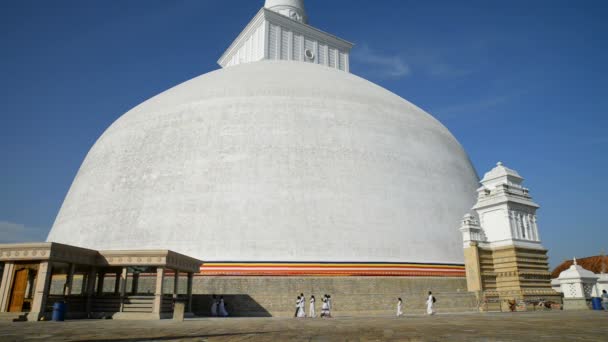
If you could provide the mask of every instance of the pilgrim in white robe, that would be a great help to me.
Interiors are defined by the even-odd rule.
[[[226,310],[225,305],[223,297],[219,302],[219,313],[221,317],[226,317],[228,316],[228,312]]]
[[[213,317],[217,317],[218,315],[217,308],[218,310],[218,302],[217,298],[213,298],[212,300],[211,311],[211,316]]]
[[[315,298],[313,297],[310,298],[309,314],[311,318],[315,318],[316,317],[315,306]]]
[[[399,299],[397,305],[397,317],[399,317],[403,315],[403,310],[402,312],[403,307],[402,309],[403,304],[401,299]]]
[[[321,317],[328,317],[329,315],[329,306],[328,301],[326,297],[323,297],[322,302],[322,308]]]
[[[305,308],[305,299],[306,298],[302,297],[299,302],[298,305],[298,312],[297,317],[300,318],[304,318],[306,317]]]
[[[427,314],[429,315],[433,315],[434,313],[434,299],[432,294],[430,294],[428,298],[426,303],[427,305]]]

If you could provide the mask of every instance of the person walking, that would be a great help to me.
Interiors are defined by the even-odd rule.
[[[301,313],[300,317],[303,318],[307,317],[306,316],[306,312],[305,309],[306,299],[303,293],[300,294],[301,301],[300,303]]]
[[[315,299],[314,295],[311,295],[310,300],[309,313],[309,317],[314,318],[316,318],[315,305]]]
[[[436,301],[435,297],[433,296],[431,291],[429,291],[427,301],[426,300],[427,308],[427,314],[429,315],[433,315],[435,314],[434,309],[434,304]]]
[[[300,299],[299,300],[297,306],[298,306],[297,317],[298,318],[304,318],[306,317],[305,308],[305,297],[303,296],[299,296]]]
[[[300,308],[301,298],[302,297],[298,296],[297,297],[295,308],[296,308],[294,315],[294,318],[297,318],[298,316],[298,315]]]
[[[403,303],[401,298],[398,298],[397,307],[397,317],[399,317],[403,316]]]
[[[218,315],[218,301],[216,295],[212,295],[211,313],[212,318],[213,317],[217,317]]]
[[[604,310],[607,310],[608,312],[608,292],[605,290],[603,290],[602,293],[602,298]]]
[[[328,317],[329,317],[329,307],[327,295],[324,295],[322,299],[322,306],[321,317],[325,318]]]

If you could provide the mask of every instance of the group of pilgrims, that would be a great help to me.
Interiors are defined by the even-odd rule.
[[[227,304],[225,302],[223,296],[222,296],[218,299],[216,295],[212,295],[211,313],[211,317],[228,317],[228,313],[226,309]]]
[[[311,295],[309,302],[309,315],[306,314],[305,307],[306,298],[302,292],[297,298],[296,303],[296,308],[295,312],[294,317],[299,318],[304,318],[308,317],[312,318],[316,318],[316,314],[315,307],[316,300],[314,295]],[[332,305],[331,300],[331,295],[325,294],[322,299],[321,313],[320,317],[325,318],[331,318],[331,309]]]
[[[434,305],[435,301],[436,303],[436,298],[433,296],[431,290],[430,292],[429,290],[428,295],[426,302],[427,309],[426,311],[428,315],[433,315],[435,314]],[[397,305],[397,311],[396,316],[399,317],[403,316],[403,302],[402,298],[398,298]]]
[[[307,317],[305,306],[306,298],[302,292],[297,298],[296,303],[296,308],[294,317],[299,318],[316,318],[315,304],[316,300],[314,295],[311,295],[309,302],[309,313]],[[218,299],[216,295],[212,295],[211,314],[212,317],[228,317],[228,313],[226,309],[227,304],[226,304],[222,295]],[[332,301],[330,295],[325,294],[322,299],[321,313],[320,317],[325,318],[331,318]],[[426,311],[428,315],[435,315],[434,306],[436,299],[429,290],[426,302],[427,309]],[[396,315],[399,317],[403,316],[403,302],[402,298],[398,298]]]
[[[306,298],[302,292],[297,298],[296,303],[296,308],[294,317],[299,318],[304,318],[308,317],[312,318],[316,318],[315,305],[315,298],[312,294],[309,300],[309,315],[307,316],[305,309],[305,304]],[[332,317],[331,312],[332,304],[330,295],[325,294],[322,299],[323,303],[322,306],[321,317],[328,318]],[[426,302],[426,313],[430,316],[435,314],[434,306],[436,299],[429,290]],[[403,302],[402,298],[398,298],[397,305],[397,317],[403,316]]]

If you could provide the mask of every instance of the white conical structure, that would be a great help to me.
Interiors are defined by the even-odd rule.
[[[308,22],[303,0],[266,0],[264,7],[273,11],[279,13],[299,22],[306,23]]]

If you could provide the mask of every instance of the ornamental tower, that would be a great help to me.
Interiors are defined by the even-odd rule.
[[[514,170],[507,168],[500,162],[490,172],[486,173],[481,181],[481,187],[477,190],[478,196],[477,202],[472,209],[473,214],[466,214],[462,221],[460,230],[463,236],[467,282],[469,291],[479,293],[490,307],[501,305],[503,309],[508,309],[508,301],[526,302],[552,299],[559,302],[558,294],[551,289],[547,250],[542,246],[537,224],[536,211],[539,207],[532,199],[527,188],[522,186],[523,178]]]

